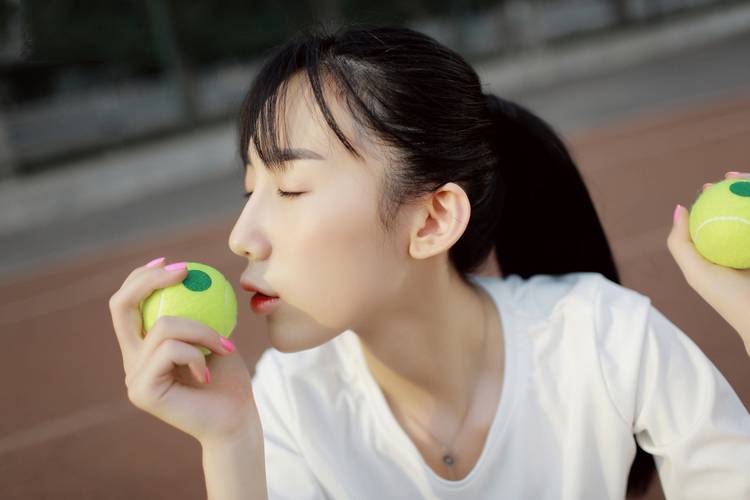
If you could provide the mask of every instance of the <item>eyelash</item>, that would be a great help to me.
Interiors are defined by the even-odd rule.
[[[303,194],[303,192],[287,192],[279,190],[278,193],[281,197],[290,198],[295,198]],[[253,193],[254,192],[248,192],[243,195],[244,198],[250,198]]]
[[[303,194],[302,192],[287,192],[279,190],[278,193],[281,197],[290,198],[295,198]]]

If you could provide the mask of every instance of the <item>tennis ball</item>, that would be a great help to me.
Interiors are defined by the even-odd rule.
[[[689,226],[691,237],[698,251],[706,258],[715,264],[738,269],[750,268],[750,182],[742,179],[728,179],[719,182],[708,188],[698,197],[691,208]]]
[[[237,303],[235,294],[231,285],[218,270],[206,265],[192,262],[187,263],[188,275],[181,283],[167,288],[156,290],[141,303],[144,330],[148,332],[159,317],[166,315],[190,318],[197,320],[213,328],[223,337],[228,338],[236,325],[237,311]],[[199,346],[205,355],[210,353],[209,349]]]

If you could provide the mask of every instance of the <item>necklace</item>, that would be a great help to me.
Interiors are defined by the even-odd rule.
[[[482,368],[484,358],[484,354],[488,333],[488,322],[485,301],[478,291],[475,290],[482,306],[484,325],[484,330],[482,344],[480,351],[480,358],[470,398],[463,416],[453,437],[448,444],[443,444],[432,435],[429,430],[425,427],[417,420],[412,417],[411,420],[417,423],[434,442],[441,446],[443,451],[442,462],[447,466],[450,480],[455,480],[454,467],[456,463],[456,458],[451,448],[462,428],[472,405]]]

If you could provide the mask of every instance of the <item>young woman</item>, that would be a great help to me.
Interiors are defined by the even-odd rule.
[[[252,383],[240,356],[210,328],[191,320],[163,316],[144,339],[138,304],[155,289],[179,283],[186,275],[184,263],[162,266],[163,258],[134,271],[110,302],[114,324],[122,349],[129,396],[133,403],[201,441],[209,498],[361,499],[365,498],[538,499],[622,498],[647,484],[654,461],[636,445],[655,456],[665,493],[672,498],[750,498],[750,416],[731,388],[698,348],[640,295],[620,287],[610,249],[585,186],[563,144],[541,120],[514,104],[484,93],[474,70],[458,55],[425,36],[403,28],[356,28],[333,35],[305,33],[281,48],[260,71],[244,102],[240,124],[240,151],[246,167],[247,204],[230,237],[230,248],[249,262],[240,279],[255,312],[266,316],[271,349],[262,356]],[[749,289],[748,278],[713,271],[691,251],[684,209],[678,212],[670,246],[692,284],[706,293],[727,280]],[[733,303],[722,313],[740,329],[750,323],[742,304]],[[504,279],[472,275],[489,258],[495,259]],[[195,343],[215,352],[205,358]]]

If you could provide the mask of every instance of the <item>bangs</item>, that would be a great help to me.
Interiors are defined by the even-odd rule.
[[[288,99],[295,97],[289,95],[289,84],[293,78],[298,76],[309,86],[317,106],[330,130],[334,133],[346,150],[356,157],[362,157],[343,133],[333,117],[325,96],[331,95],[344,97],[344,101],[351,102],[350,93],[354,91],[351,86],[341,80],[344,76],[338,70],[335,58],[323,49],[330,39],[293,39],[260,69],[243,103],[240,115],[239,138],[240,155],[245,169],[249,163],[249,148],[252,143],[262,163],[272,170],[281,170],[289,159],[286,147],[281,144],[281,133],[283,129]],[[355,101],[361,100],[355,97]]]

